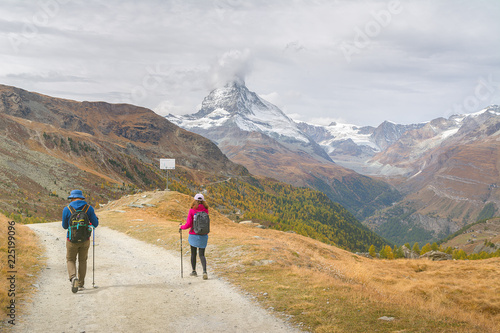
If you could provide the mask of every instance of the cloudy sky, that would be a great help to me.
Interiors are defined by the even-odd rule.
[[[404,124],[421,122],[458,113],[472,113],[492,104],[500,104],[500,0],[416,0],[412,1],[338,0],[221,0],[217,1],[189,0],[32,0],[0,0],[0,83],[61,98],[116,103],[130,103],[150,108],[161,114],[190,114],[196,112],[203,99],[210,91],[236,76],[243,78],[248,88],[279,107],[295,120],[325,124],[333,121],[375,126],[386,120]]]

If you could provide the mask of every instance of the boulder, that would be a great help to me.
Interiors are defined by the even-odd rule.
[[[437,261],[448,260],[452,260],[452,256],[446,253],[439,251],[430,251],[420,256],[420,258],[426,258],[430,260]]]
[[[360,253],[362,252],[356,252],[355,254],[359,256],[361,256],[371,259],[373,259],[373,255],[372,257],[368,252]]]
[[[418,253],[409,249],[404,245],[403,244],[402,248],[405,258],[410,259],[418,259],[420,257]]]

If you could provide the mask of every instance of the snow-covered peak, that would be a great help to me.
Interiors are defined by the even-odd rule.
[[[490,106],[485,108],[477,112],[466,115],[469,117],[477,117],[485,115],[495,116],[499,116],[500,114],[500,107],[497,105],[492,105]]]
[[[465,119],[470,118],[476,118],[485,115],[496,116],[500,116],[500,106],[496,105],[491,105],[489,106],[476,112],[467,114],[457,114],[453,115],[448,119],[454,120],[457,124],[461,124]]]
[[[373,131],[371,130],[363,130],[358,126],[350,124],[343,124],[335,123],[335,125],[326,127],[326,128],[333,137],[332,139],[324,142],[327,145],[331,145],[333,141],[345,140],[350,139],[356,144],[360,146],[362,145],[370,147],[376,151],[381,150],[378,146],[371,138]]]
[[[215,89],[203,100],[201,108],[198,112],[192,115],[182,116],[167,115],[167,119],[188,130],[202,129],[207,130],[214,127],[231,126],[237,126],[242,130],[251,132],[256,131],[261,132],[274,138],[282,138],[288,140],[298,140],[302,142],[309,143],[310,139],[299,129],[296,124],[277,107],[261,98],[255,93],[248,90],[244,83],[239,81],[231,81],[223,87]]]

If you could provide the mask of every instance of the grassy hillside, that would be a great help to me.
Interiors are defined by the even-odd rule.
[[[217,205],[217,209],[236,220],[253,220],[273,229],[284,231],[292,231],[350,251],[367,251],[372,244],[379,248],[389,243],[364,226],[350,213],[342,206],[331,201],[324,193],[306,188],[298,188],[269,179],[256,179],[252,182],[233,179],[226,182],[219,182],[205,187],[212,202]]]
[[[212,229],[207,250],[209,275],[227,279],[271,311],[305,329],[314,332],[498,332],[500,328],[500,258],[477,261],[456,261],[436,262],[424,260],[371,260],[297,234],[253,227],[232,222],[211,207]],[[132,236],[174,251],[180,251],[178,224],[185,221],[191,197],[174,192],[151,192],[146,194],[125,197],[110,204],[98,212],[102,225],[122,231]],[[393,319],[389,321],[378,319],[385,316]],[[189,254],[184,251],[186,264]],[[184,240],[185,249],[188,243]]]
[[[221,278],[229,281],[268,310],[308,331],[318,332],[500,332],[500,258],[477,261],[457,261],[435,262],[424,260],[371,260],[297,234],[268,229],[261,229],[250,225],[234,223],[211,206],[212,225],[207,252],[209,278]],[[178,225],[185,221],[192,197],[172,191],[156,191],[126,196],[97,211],[102,226],[113,228],[134,237],[179,253],[180,249]],[[32,235],[19,225],[15,227],[18,238],[19,272],[23,264],[27,266],[18,276],[36,275],[43,262]],[[25,288],[22,294],[25,299],[31,281],[19,279],[19,288]],[[0,225],[1,238],[7,234],[7,219],[2,217]],[[184,238],[184,264],[188,263],[187,242]],[[1,247],[2,264],[6,263],[6,249]],[[2,266],[2,281],[6,273]],[[0,244],[6,244],[3,237]]]

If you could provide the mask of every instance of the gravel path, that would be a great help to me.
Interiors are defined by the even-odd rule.
[[[299,332],[273,316],[239,293],[229,284],[214,277],[204,280],[187,276],[189,271],[184,261],[184,278],[180,278],[180,257],[161,248],[132,238],[124,234],[105,227],[97,227],[95,246],[95,284],[98,288],[92,288],[92,243],[89,252],[88,270],[86,281],[86,290],[73,294],[67,276],[65,257],[65,232],[58,223],[51,223],[30,225],[46,247],[47,267],[38,280],[39,289],[24,316],[18,316],[14,332],[183,332]]]

